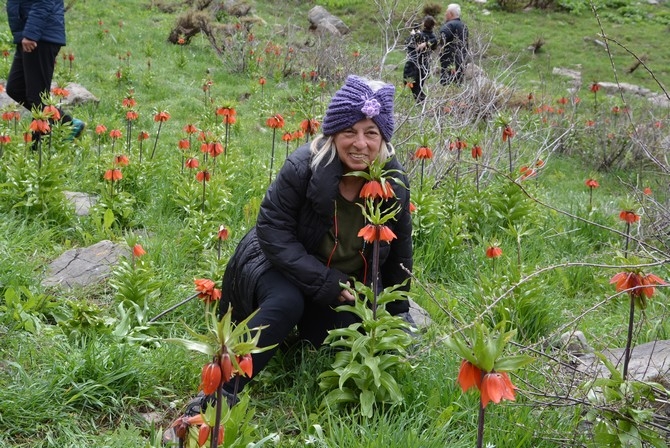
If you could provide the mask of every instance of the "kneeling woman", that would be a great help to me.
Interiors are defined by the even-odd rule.
[[[280,344],[296,326],[300,337],[319,347],[331,329],[347,326],[357,320],[352,313],[335,311],[341,304],[351,304],[356,298],[340,285],[355,280],[370,284],[371,249],[357,233],[367,224],[358,203],[362,203],[359,194],[365,180],[356,176],[344,176],[349,172],[367,170],[369,164],[376,158],[386,162],[385,169],[389,170],[396,197],[391,199],[391,206],[400,206],[399,214],[387,224],[398,238],[389,243],[381,242],[379,282],[384,288],[407,281],[412,264],[411,218],[409,212],[409,183],[389,144],[394,130],[393,108],[394,86],[351,75],[331,100],[322,123],[322,134],[311,142],[300,147],[288,157],[262,202],[256,225],[240,242],[228,264],[223,279],[223,293],[219,312],[223,315],[232,306],[234,319],[239,322],[258,309],[249,324],[250,328],[266,326],[261,333],[259,347]],[[253,356],[254,375],[264,368],[277,348]],[[387,303],[387,310],[394,315],[409,310],[407,301]],[[226,384],[223,389],[232,394],[234,385]]]

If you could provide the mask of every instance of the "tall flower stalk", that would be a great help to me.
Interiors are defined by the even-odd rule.
[[[196,175],[196,180],[202,183],[203,187],[202,189],[202,193],[201,212],[204,212],[205,208],[206,196],[206,183],[210,181],[211,175],[209,171],[206,168],[199,171]]]
[[[432,150],[428,146],[426,142],[423,142],[417,149],[414,155],[415,158],[421,160],[420,173],[420,190],[423,190],[424,171],[425,165],[425,161],[433,158],[433,154]]]
[[[480,402],[478,416],[476,448],[484,447],[485,412],[487,405],[491,402],[498,404],[504,399],[512,401],[516,399],[516,388],[510,380],[508,373],[517,370],[534,360],[526,355],[519,355],[503,356],[506,347],[516,334],[516,330],[504,331],[508,323],[503,321],[491,330],[483,322],[475,322],[471,327],[468,335],[464,333],[460,336],[452,335],[445,340],[447,346],[462,358],[457,380],[464,393],[474,388],[480,392]]]
[[[589,209],[592,209],[592,203],[593,191],[595,188],[599,188],[599,184],[598,181],[592,178],[590,178],[585,181],[585,185],[589,188]]]
[[[252,314],[240,323],[233,323],[231,307],[219,320],[216,312],[221,295],[221,291],[215,287],[215,283],[209,279],[195,279],[196,293],[180,304],[197,297],[201,299],[205,305],[205,317],[208,331],[201,335],[189,329],[192,339],[168,339],[168,341],[180,343],[190,350],[204,354],[209,359],[204,365],[201,372],[200,388],[206,396],[216,396],[215,406],[208,406],[206,410],[195,416],[184,416],[176,420],[172,425],[179,440],[179,446],[185,446],[185,442],[192,441],[200,447],[207,445],[211,448],[223,445],[225,436],[223,428],[230,417],[229,404],[223,392],[224,385],[233,383],[234,390],[231,404],[237,401],[239,379],[243,376],[251,378],[253,374],[253,355],[274,348],[274,346],[258,348],[261,332],[265,327],[249,328],[248,324],[256,313]]]
[[[159,125],[154,143],[153,149],[150,158],[151,161],[155,154],[157,143],[159,138],[163,123],[170,119],[170,114],[166,111],[162,111],[154,114],[154,121],[159,123]]]
[[[472,148],[471,153],[472,157],[475,161],[475,178],[476,190],[478,194],[480,192],[479,175],[479,165],[478,161],[482,156],[483,152],[481,146],[477,143],[475,143]]]
[[[653,274],[645,274],[639,270],[621,272],[615,275],[610,279],[610,283],[615,285],[617,292],[627,291],[629,295],[629,315],[626,345],[624,350],[623,379],[627,379],[631,351],[634,323],[635,308],[638,307],[643,310],[647,307],[647,299],[651,298],[655,290],[655,285],[665,285],[666,283],[660,278]]]
[[[512,175],[514,171],[513,166],[513,155],[512,151],[511,140],[516,134],[514,130],[511,126],[511,121],[509,118],[499,115],[496,120],[497,125],[502,129],[502,133],[501,137],[503,143],[507,143],[508,154],[509,164],[509,174]]]
[[[372,266],[371,271],[373,299],[372,303],[373,319],[376,319],[379,272],[379,259],[380,241],[391,242],[397,235],[385,224],[400,212],[400,204],[390,208],[385,206],[385,202],[395,197],[393,185],[389,180],[390,170],[384,170],[384,164],[376,158],[370,165],[367,172],[357,171],[346,174],[364,178],[366,181],[360,191],[359,196],[366,201],[361,207],[367,223],[359,232],[358,236],[363,238],[366,243],[372,244]],[[393,179],[397,184],[400,181]],[[404,184],[399,186],[404,188]]]
[[[625,240],[624,257],[627,257],[629,245],[630,237],[631,224],[632,224],[640,220],[640,216],[633,211],[629,210],[622,210],[619,215],[620,219],[626,223],[625,234]]]
[[[276,135],[277,129],[282,129],[285,124],[284,118],[280,114],[276,114],[266,120],[266,125],[271,128],[273,132],[272,139],[272,146],[270,166],[269,183],[272,182],[275,147]]]
[[[222,120],[224,125],[224,157],[227,158],[228,151],[229,147],[230,126],[236,123],[236,112],[235,108],[229,106],[225,106],[217,109],[216,114],[222,116]]]

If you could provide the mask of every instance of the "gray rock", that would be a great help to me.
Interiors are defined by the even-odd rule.
[[[647,97],[651,95],[652,91],[646,88],[639,86],[627,83],[602,82],[598,82],[598,84],[603,91],[607,94],[617,94],[620,92],[637,95],[643,97]]]
[[[74,206],[76,215],[81,216],[87,216],[91,207],[96,204],[97,200],[97,196],[79,192],[63,191],[64,194],[67,200],[71,202]]]
[[[553,67],[552,74],[566,77],[572,80],[577,83],[581,83],[581,72],[572,69],[557,67]]]
[[[342,20],[328,12],[324,7],[316,5],[308,13],[308,19],[311,25],[309,29],[314,29],[318,31],[325,31],[331,34],[334,34],[338,36],[347,34],[350,32],[349,28]]]
[[[129,249],[125,246],[119,245],[107,240],[103,240],[89,247],[70,249],[50,263],[46,277],[42,283],[44,287],[61,286],[69,289],[78,286],[85,286],[97,283],[108,276],[111,272],[112,268],[118,261],[121,256],[129,256]]]
[[[641,381],[651,381],[669,384],[670,378],[670,341],[666,340],[660,340],[647,343],[637,346],[632,349],[628,368],[629,378]],[[609,377],[610,373],[601,361],[593,354],[589,354],[577,358],[577,370],[592,375],[600,377]],[[610,361],[615,365],[621,366],[623,362],[624,348],[617,348],[615,349],[606,349],[601,352]]]
[[[583,332],[578,330],[567,332],[561,335],[559,339],[553,346],[557,348],[568,352],[575,355],[580,355],[594,352],[593,348],[589,345]]]
[[[66,107],[91,103],[98,103],[99,99],[96,97],[84,87],[76,83],[68,83],[65,88],[69,91],[69,95],[61,100],[61,104]],[[3,91],[0,94],[0,109],[7,107],[18,107],[20,106]],[[29,115],[29,112],[23,108],[20,108],[22,114]],[[2,80],[0,84],[4,85],[6,81]],[[56,86],[56,84],[52,82],[52,88]]]
[[[419,305],[415,302],[409,298],[409,311],[405,313],[398,315],[413,326],[420,330],[425,328],[429,326],[432,322],[432,320],[427,312]]]

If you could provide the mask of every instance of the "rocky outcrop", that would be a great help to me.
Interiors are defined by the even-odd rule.
[[[310,23],[310,29],[319,33],[325,33],[340,36],[350,33],[349,27],[340,19],[329,12],[323,7],[317,5],[308,12],[308,19]]]
[[[129,249],[125,246],[116,244],[108,240],[103,240],[89,247],[70,249],[54,260],[48,267],[47,277],[42,282],[43,286],[47,287],[60,286],[68,289],[79,286],[85,286],[97,283],[107,277],[118,262],[121,256],[129,256]]]

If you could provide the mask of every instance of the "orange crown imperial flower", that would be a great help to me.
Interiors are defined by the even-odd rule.
[[[481,158],[483,153],[481,146],[477,145],[473,145],[472,149],[471,150],[471,154],[472,156],[475,160]]]
[[[111,169],[106,171],[104,174],[104,179],[108,181],[117,181],[122,179],[123,178],[121,170],[117,168],[113,169]]]
[[[631,224],[640,220],[640,216],[635,213],[635,212],[628,210],[624,210],[620,212],[619,216],[621,220],[626,222],[629,224]]]
[[[598,188],[599,186],[599,184],[597,180],[590,178],[585,181],[585,185],[590,188],[592,189],[594,188]]]
[[[500,257],[503,253],[502,249],[498,246],[491,246],[486,249],[486,257],[489,258],[496,258]]]
[[[155,114],[154,119],[155,122],[164,122],[170,119],[170,114],[166,111],[162,111]]]
[[[614,275],[610,280],[610,284],[615,284],[616,291],[620,292],[628,290],[629,294],[634,297],[642,297],[651,298],[655,290],[655,285],[666,285],[665,281],[653,274],[649,274],[645,275],[640,273],[632,272],[621,272]]]
[[[199,182],[206,182],[210,181],[211,177],[211,174],[206,170],[202,171],[199,171],[196,175],[196,180]]]
[[[384,225],[378,225],[368,224],[359,231],[358,236],[363,238],[366,242],[371,243],[375,241],[382,241],[389,242],[397,237],[393,231],[388,227]]]
[[[514,401],[516,388],[512,383],[506,372],[492,372],[485,375],[484,376],[481,383],[481,405],[485,408],[490,401],[492,401],[497,404],[503,399]]]
[[[129,164],[129,160],[127,156],[122,154],[120,155],[115,156],[114,160],[114,164],[120,166],[126,166]]]
[[[214,393],[217,389],[221,383],[222,375],[220,364],[217,362],[210,362],[203,367],[201,375],[201,389],[206,395],[210,395]]]
[[[30,130],[34,132],[38,132],[42,134],[46,134],[50,132],[50,126],[48,121],[46,120],[36,119],[31,122],[31,123],[29,127]]]
[[[457,380],[463,392],[467,392],[471,388],[475,387],[480,390],[481,386],[482,378],[482,373],[481,369],[470,362],[464,359],[462,360],[458,375]]]
[[[275,115],[271,117],[266,120],[266,125],[269,127],[274,129],[283,128],[285,124],[284,119],[281,114],[275,114]]]
[[[432,159],[433,155],[433,153],[431,149],[425,146],[420,146],[415,153],[415,158],[420,159]]]
[[[221,298],[221,290],[215,288],[215,284],[212,280],[208,279],[195,279],[194,282],[196,287],[196,291],[200,292],[197,297],[208,303],[218,300]]]
[[[382,183],[376,180],[372,180],[365,183],[361,189],[358,197],[366,198],[377,199],[375,198],[388,199],[393,198],[395,194],[392,185],[388,182]]]
[[[132,252],[133,252],[133,256],[138,258],[146,254],[146,252],[140,244],[134,244]]]
[[[508,125],[507,125],[503,128],[502,135],[502,140],[503,142],[507,141],[508,138],[510,138],[514,137],[515,133],[515,131]]]
[[[245,355],[237,357],[237,361],[239,366],[239,373],[244,375],[249,378],[251,378],[253,374],[253,357],[249,354],[245,354]]]

